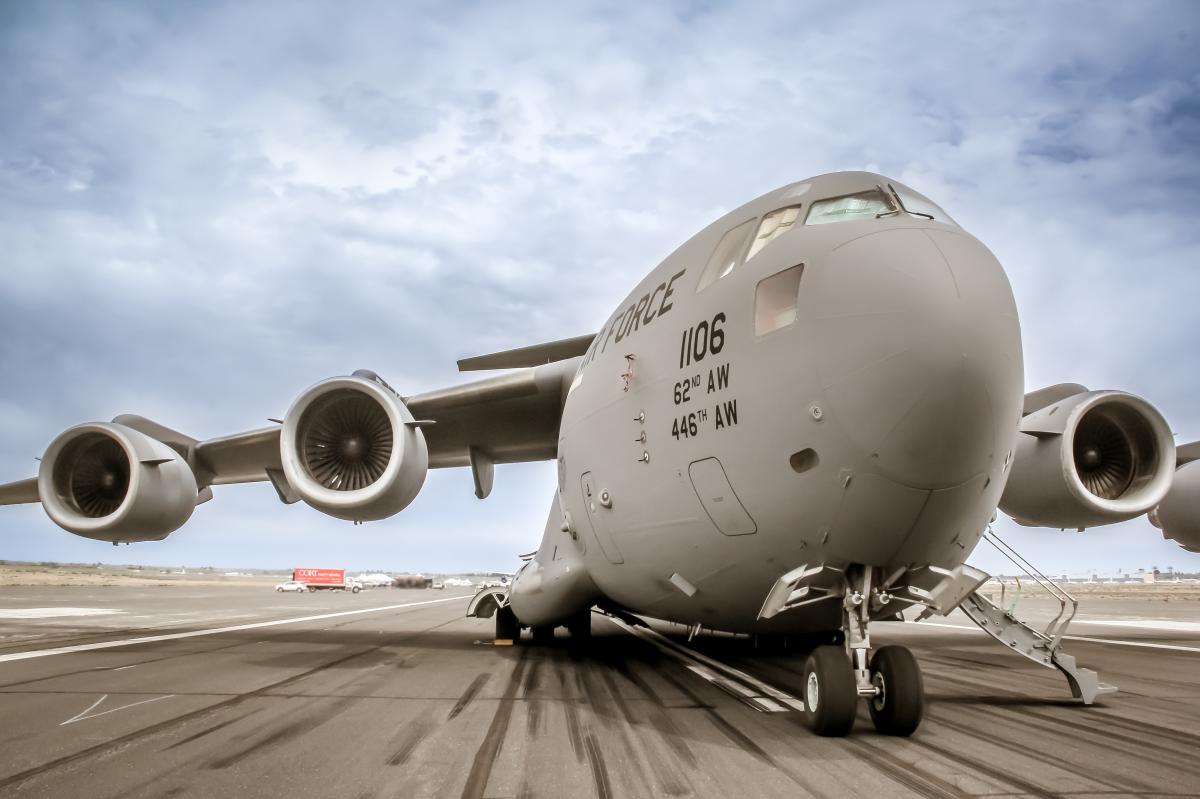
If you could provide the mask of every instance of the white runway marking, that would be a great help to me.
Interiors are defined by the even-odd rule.
[[[1164,650],[1200,653],[1200,647],[1156,643],[1141,641],[1133,641],[1113,639],[1106,639],[1067,635],[1063,639],[1123,646],[1150,648]],[[912,623],[920,626],[937,627],[969,632],[984,632],[977,627],[955,624],[927,622]]]
[[[1200,622],[1157,619],[1075,619],[1073,623],[1078,624],[1084,624],[1112,626],[1183,632],[1200,632]]]
[[[103,702],[109,696],[106,694],[99,699],[85,710],[73,717],[59,724],[59,726],[63,726],[73,723],[105,715],[140,705],[154,702],[173,697],[174,695],[166,695],[143,700],[89,715],[89,713]]]
[[[454,601],[469,600],[468,595],[434,600],[407,603],[285,619],[235,625],[209,629],[147,636],[129,639],[84,644],[0,655],[0,663],[78,652],[112,648],[162,641],[183,639],[267,627],[298,623],[329,618],[351,616]]]
[[[56,607],[47,607],[45,608],[0,608],[0,619],[39,619],[65,617],[78,617],[122,614],[126,612],[118,609],[98,608]]]
[[[804,711],[804,704],[800,699],[747,673],[681,645],[649,628],[632,626],[615,617],[606,617],[626,631],[650,643],[664,653],[681,661],[690,671],[710,683],[719,687],[757,710],[768,712]]]

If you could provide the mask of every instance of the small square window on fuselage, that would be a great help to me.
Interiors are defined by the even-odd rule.
[[[761,280],[757,285],[755,297],[755,335],[761,336],[795,323],[797,316],[798,294],[804,264],[800,264]]]

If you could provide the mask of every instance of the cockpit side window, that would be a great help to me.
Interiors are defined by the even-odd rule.
[[[697,292],[701,291],[719,279],[732,272],[739,261],[750,229],[755,220],[750,219],[738,225],[725,233],[720,240],[709,259],[700,277],[697,287]]]
[[[764,216],[758,227],[757,232],[745,259],[747,263],[759,252],[775,239],[792,229],[798,220],[801,209],[801,205],[795,205],[773,211]]]
[[[824,199],[812,203],[805,221],[806,225],[825,224],[856,219],[873,218],[882,213],[893,213],[897,210],[892,200],[880,190],[871,190],[841,197]]]

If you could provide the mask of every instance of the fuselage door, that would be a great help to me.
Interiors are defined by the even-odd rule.
[[[702,505],[714,524],[721,533],[730,536],[754,534],[757,530],[757,526],[735,493],[719,460],[715,456],[690,463],[689,474],[693,487]]]
[[[610,563],[617,564],[623,563],[623,558],[611,535],[608,523],[608,516],[611,512],[611,499],[608,495],[606,489],[598,488],[591,472],[587,472],[581,476],[581,488],[589,522],[598,544]]]

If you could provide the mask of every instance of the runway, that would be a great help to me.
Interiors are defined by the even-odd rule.
[[[468,595],[442,591],[380,590],[358,594],[278,594],[262,588],[0,588],[0,796],[43,797],[558,797],[839,797],[1200,796],[1200,610],[1193,603],[1104,603],[1073,631],[1067,650],[1122,690],[1091,708],[1076,705],[1061,676],[1006,651],[968,626],[876,625],[875,644],[904,643],[914,650],[924,672],[929,705],[925,723],[911,740],[877,736],[863,706],[854,735],[842,740],[812,736],[798,710],[803,652],[757,652],[747,640],[703,635],[690,645],[670,629],[632,632],[608,617],[594,617],[595,638],[586,649],[570,646],[563,632],[553,646],[493,647],[491,623],[463,617]],[[953,615],[942,624],[966,625]]]

